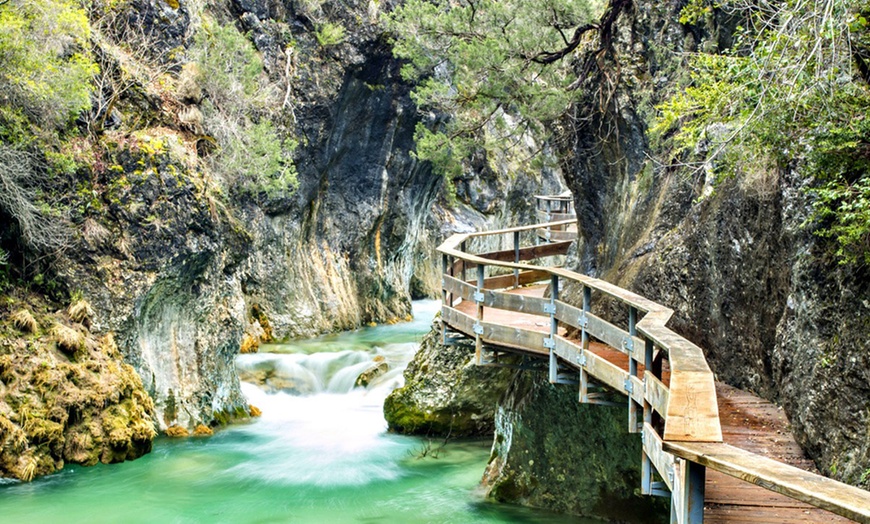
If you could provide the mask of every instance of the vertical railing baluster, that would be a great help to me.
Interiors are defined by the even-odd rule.
[[[442,287],[442,317],[441,321],[442,325],[442,344],[447,345],[447,324],[443,316],[443,307],[449,305],[447,301],[448,297],[446,279],[448,267],[448,257],[446,254],[442,254],[442,279],[441,283]]]
[[[652,495],[652,464],[647,452],[647,443],[645,439],[646,433],[643,433],[647,424],[652,424],[652,407],[644,394],[643,416],[644,428],[642,428],[642,440],[643,444],[642,459],[642,495]],[[653,358],[654,346],[652,340],[646,339],[645,344],[644,361],[645,371],[643,379],[645,391],[646,390],[647,376],[646,371],[650,370],[650,364]]]
[[[559,277],[555,274],[551,276],[551,286],[550,300],[548,312],[550,317],[550,335],[548,340],[545,340],[545,345],[549,350],[549,381],[555,384],[558,380],[558,363],[555,351],[555,338],[558,333],[558,321],[556,317],[556,304],[559,294]]]
[[[475,337],[475,363],[479,365],[482,364],[482,341],[483,329],[482,324],[484,312],[484,293],[485,267],[482,263],[477,265],[477,284],[475,296],[475,300],[477,304],[477,321],[474,327]]]
[[[520,232],[515,230],[513,234],[514,256],[514,263],[517,264],[520,262]],[[518,288],[520,284],[519,281],[519,275],[520,271],[519,268],[514,268],[514,287]]]
[[[631,381],[631,377],[638,377],[638,362],[636,358],[636,350],[640,349],[634,347],[634,338],[637,334],[636,324],[637,322],[637,309],[632,306],[629,309],[629,323],[628,328],[629,336],[625,345],[629,358],[629,380],[627,384],[629,413],[628,418],[629,432],[634,433],[638,432],[638,404],[632,397],[633,382]]]
[[[466,282],[466,268],[467,264],[465,260],[461,260],[461,265],[462,263],[460,277],[463,282]],[[463,241],[460,245],[460,249],[463,253],[467,253],[467,242]]]
[[[552,219],[552,200],[547,200],[547,216],[546,216],[548,224],[553,220]],[[551,242],[552,234],[552,226],[548,225],[547,230],[546,238],[547,242]]]
[[[579,395],[581,403],[589,403],[588,392],[588,374],[585,368],[585,354],[589,347],[589,335],[587,329],[588,320],[587,317],[590,311],[591,303],[591,288],[585,285],[583,287],[583,316],[580,322],[581,326],[581,345],[582,349],[581,358],[580,383],[580,390]]]
[[[671,515],[671,521],[683,524],[703,524],[706,472],[706,468],[699,464],[682,459],[677,459],[678,468],[677,473],[678,480],[674,486],[675,490],[672,494]]]
[[[452,277],[455,277],[455,258],[452,256],[448,256],[448,269],[447,274]],[[455,296],[453,291],[450,291],[448,296],[450,308],[454,306],[455,300]]]

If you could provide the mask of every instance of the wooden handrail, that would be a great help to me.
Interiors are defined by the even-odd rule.
[[[798,469],[723,443],[714,378],[701,349],[666,326],[674,311],[651,300],[607,282],[562,268],[529,265],[510,261],[511,253],[518,260],[533,260],[536,253],[552,253],[549,249],[515,247],[513,252],[507,250],[478,255],[460,250],[470,239],[512,233],[516,242],[520,232],[573,224],[574,219],[492,231],[452,235],[436,249],[444,258],[444,269],[455,267],[448,260],[462,261],[462,268],[478,268],[477,286],[445,274],[442,313],[443,322],[476,339],[477,358],[479,362],[482,342],[550,357],[552,381],[555,374],[552,368],[557,359],[629,396],[630,402],[643,403],[646,419],[648,410],[658,412],[665,421],[661,437],[647,421],[629,429],[644,433],[645,472],[648,463],[657,469],[669,489],[679,489],[672,500],[679,504],[687,522],[697,522],[690,514],[697,503],[689,486],[696,465],[711,468],[852,519],[870,524],[870,493],[809,472]],[[585,297],[593,290],[630,307],[629,332],[593,315],[586,307],[581,309],[557,299],[559,278],[583,286]],[[617,367],[556,332],[557,322],[582,329],[584,338],[588,334],[630,354],[630,359],[646,366],[645,376],[641,377]],[[549,316],[553,324],[549,339],[544,338],[545,333],[483,322],[483,307]],[[558,287],[549,299],[523,296],[497,291],[496,284],[506,287],[548,279]],[[651,370],[652,347],[667,353],[670,369],[669,386],[665,386]],[[468,315],[454,308],[454,298],[478,302],[477,317]],[[485,278],[485,266],[513,269],[514,275]],[[647,471],[642,492],[652,494],[651,479]],[[683,477],[675,477],[677,461],[688,461],[680,471]]]

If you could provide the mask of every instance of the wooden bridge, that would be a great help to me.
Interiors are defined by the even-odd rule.
[[[580,403],[611,403],[612,391],[627,396],[629,432],[638,433],[643,443],[641,493],[669,497],[671,501],[671,523],[764,523],[870,522],[870,492],[818,475],[788,432],[786,419],[775,406],[750,394],[716,383],[701,349],[666,327],[673,311],[621,287],[559,267],[577,232],[569,197],[537,197],[539,217],[552,222],[496,231],[453,235],[437,249],[442,256],[442,317],[446,344],[452,332],[475,339],[475,362],[480,365],[495,364],[504,352],[549,360],[549,381],[577,385]],[[579,307],[560,300],[566,289],[579,298]]]

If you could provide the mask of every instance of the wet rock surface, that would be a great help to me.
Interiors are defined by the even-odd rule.
[[[668,522],[669,500],[640,495],[641,445],[639,435],[627,433],[627,408],[578,404],[576,387],[548,384],[544,372],[519,372],[513,379],[500,402],[495,418],[495,435],[492,453],[482,481],[488,496],[496,500],[580,515],[588,515],[619,522]]]
[[[384,404],[384,414],[391,431],[409,434],[463,436],[490,435],[494,428],[494,415],[497,402],[504,391],[512,374],[510,370],[477,366],[473,363],[474,351],[474,340],[464,340],[448,346],[441,345],[440,323],[436,322],[436,328],[425,337],[419,350],[405,372],[405,385],[389,394]]]

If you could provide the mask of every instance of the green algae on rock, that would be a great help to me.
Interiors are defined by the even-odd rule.
[[[639,436],[627,433],[627,408],[578,404],[576,389],[568,386],[548,384],[544,372],[521,372],[515,377],[500,404],[495,417],[496,433],[491,456],[483,481],[488,497],[499,501],[519,504],[561,512],[625,522],[667,522],[669,502],[665,498],[646,497],[639,494],[641,466],[641,442]],[[614,394],[614,400],[625,398]]]

